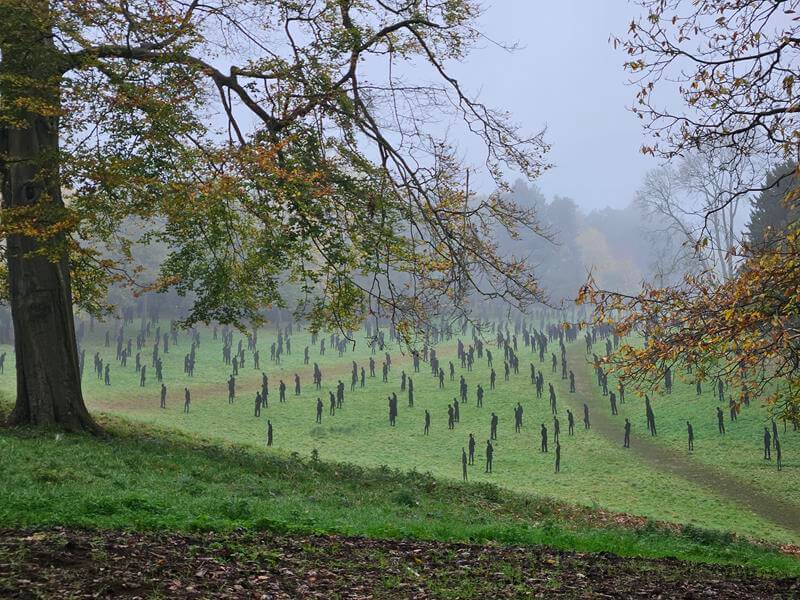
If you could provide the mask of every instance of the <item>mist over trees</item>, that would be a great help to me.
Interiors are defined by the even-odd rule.
[[[644,282],[666,285],[678,282],[685,273],[713,266],[717,253],[698,254],[694,247],[703,225],[702,215],[685,210],[679,217],[669,218],[662,210],[682,210],[682,205],[691,206],[690,185],[685,170],[665,166],[649,172],[643,181],[638,194],[623,208],[584,209],[582,200],[555,194],[548,199],[537,185],[518,180],[513,183],[506,199],[536,215],[542,231],[521,230],[515,240],[504,229],[497,232],[498,252],[528,261],[536,273],[547,302],[553,305],[571,305],[589,274],[605,288],[629,294],[637,293]],[[148,302],[164,311],[161,316],[180,317],[188,313],[192,304],[192,294],[181,296],[173,289],[154,291],[149,288],[158,279],[161,266],[168,254],[168,247],[160,242],[132,245],[133,262],[141,267],[135,281],[121,280],[109,291],[107,309],[120,316],[125,309],[137,317],[151,316]],[[750,209],[750,201],[742,200],[737,219],[726,230],[726,235],[739,239],[760,235],[765,227],[779,227],[788,217],[784,206],[774,194],[764,194],[757,199],[749,232],[744,224]],[[658,185],[672,186],[663,205],[656,206],[653,196]],[[296,303],[303,292],[287,281],[284,292]],[[128,223],[125,236],[133,240],[135,225]]]
[[[572,303],[589,274],[608,288],[630,293],[640,289],[642,282],[656,279],[661,283],[674,281],[688,266],[682,262],[675,263],[673,258],[681,253],[684,241],[676,230],[663,228],[650,217],[643,207],[632,200],[625,208],[606,208],[588,211],[580,207],[581,200],[558,195],[548,198],[535,186],[518,180],[512,187],[509,195],[514,202],[534,212],[548,238],[530,235],[515,239],[499,235],[502,251],[528,259],[534,267],[551,304]],[[668,260],[674,267],[669,270],[662,268]]]
[[[575,199],[558,194],[547,197],[536,184],[517,179],[503,198],[534,215],[541,228],[536,231],[521,229],[514,239],[504,228],[496,231],[498,253],[527,261],[536,273],[545,299],[552,306],[571,305],[589,276],[603,288],[626,294],[637,294],[644,284],[660,286],[679,284],[686,274],[710,273],[722,281],[736,273],[735,254],[726,254],[726,248],[743,243],[759,246],[781,238],[789,223],[796,221],[796,209],[786,205],[784,195],[797,184],[792,177],[778,180],[792,166],[782,165],[751,176],[754,184],[762,183],[766,189],[757,195],[744,196],[733,203],[728,203],[706,223],[704,214],[724,196],[713,191],[725,189],[725,178],[733,177],[701,155],[692,155],[687,158],[666,163],[646,173],[634,197],[622,208],[584,209],[585,199]],[[105,312],[108,316],[184,318],[194,303],[193,293],[182,295],[172,288],[161,289],[156,285],[169,252],[168,245],[151,240],[146,243],[134,243],[128,248],[132,263],[139,266],[134,278],[122,277],[110,288],[104,304],[95,307],[97,314]],[[291,300],[284,311],[287,315],[301,300],[304,291],[287,280],[283,294]],[[129,221],[121,226],[121,236],[130,241],[146,235],[140,223]],[[706,236],[711,242],[706,248],[698,249],[698,242]],[[274,317],[282,308],[276,307],[269,312]],[[405,280],[402,273],[396,273],[395,281]],[[109,255],[103,255],[116,262],[121,257]]]
[[[588,211],[581,207],[581,201],[557,194],[548,199],[536,185],[516,180],[506,198],[524,210],[532,211],[541,225],[541,232],[521,230],[515,240],[504,229],[497,232],[499,253],[527,260],[536,273],[546,300],[552,305],[571,304],[590,273],[606,287],[628,293],[636,292],[646,280],[664,283],[677,281],[683,273],[696,266],[689,257],[692,253],[680,231],[663,225],[663,220],[655,219],[635,198],[624,208],[607,207]],[[145,316],[153,317],[152,310],[161,310],[161,317],[180,318],[188,314],[193,301],[192,294],[180,295],[172,288],[159,291],[152,289],[170,249],[163,243],[134,243],[130,249],[132,262],[140,266],[134,279],[122,278],[110,288],[104,308],[110,316],[122,316],[125,311],[137,318]],[[287,281],[283,294],[292,299],[289,308],[299,301],[303,290]],[[135,239],[137,225],[130,221],[124,226],[126,239]],[[403,274],[396,274],[398,282]]]

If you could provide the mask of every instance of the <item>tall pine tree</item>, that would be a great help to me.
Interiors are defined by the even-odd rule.
[[[786,197],[790,192],[800,187],[800,181],[796,174],[796,166],[786,163],[778,167],[774,168],[767,173],[765,188],[752,202],[753,207],[747,228],[748,238],[751,244],[757,247],[773,243],[782,237],[789,225],[800,217],[796,201]]]

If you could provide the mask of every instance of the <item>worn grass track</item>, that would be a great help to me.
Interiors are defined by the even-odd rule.
[[[719,496],[725,497],[756,515],[800,536],[800,505],[788,498],[769,494],[747,481],[727,473],[712,465],[695,460],[690,456],[666,445],[657,442],[646,433],[640,431],[640,435],[635,438],[629,450],[640,461],[661,472],[667,472],[696,484]],[[583,400],[589,405],[592,415],[592,428],[612,442],[620,444],[622,439],[622,426],[626,414],[634,411],[626,411],[627,406],[620,405],[620,415],[610,416],[607,399],[600,394],[594,380],[593,374],[577,346],[573,345],[568,352],[571,362],[577,365],[584,362],[576,371],[576,385],[586,392],[578,396],[566,395],[566,400],[571,403],[576,414],[581,414]]]

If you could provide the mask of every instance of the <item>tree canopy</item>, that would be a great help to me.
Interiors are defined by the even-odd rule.
[[[59,423],[72,428],[91,426],[80,392],[72,303],[98,312],[109,282],[126,282],[154,290],[174,289],[194,299],[186,322],[257,323],[263,308],[287,306],[286,289],[301,291],[294,311],[314,328],[337,327],[347,332],[371,314],[392,318],[407,337],[432,313],[446,309],[464,315],[473,295],[504,299],[521,308],[542,297],[538,284],[525,262],[499,252],[493,236],[497,229],[538,231],[534,215],[496,194],[478,197],[469,186],[469,169],[445,134],[457,128],[483,142],[483,167],[502,191],[507,171],[531,180],[546,168],[544,133],[524,134],[506,114],[478,102],[448,71],[451,62],[462,60],[479,39],[479,5],[467,0],[0,0],[0,169],[4,201],[2,224],[17,356],[18,399],[12,422]],[[162,243],[169,251],[154,282],[138,282],[132,244]]]
[[[58,163],[63,188],[70,190],[68,204],[48,228],[27,214],[6,219],[6,233],[34,228],[38,238],[52,241],[52,226],[68,233],[77,302],[94,308],[104,282],[136,277],[123,259],[133,241],[159,240],[171,249],[154,287],[190,293],[197,298],[188,320],[238,322],[257,318],[260,307],[283,304],[281,286],[288,281],[303,287],[306,299],[298,309],[316,323],[348,326],[372,311],[418,320],[442,298],[463,308],[469,291],[526,304],[539,295],[535,280],[522,262],[499,255],[488,234],[496,224],[513,230],[536,227],[533,215],[494,195],[480,200],[469,190],[466,170],[435,121],[458,122],[485,142],[485,166],[500,185],[508,167],[531,179],[541,172],[547,147],[540,133],[525,136],[506,116],[474,100],[446,70],[448,62],[463,59],[477,39],[478,4],[469,1],[354,1],[222,0],[218,2],[140,0],[133,2],[3,0],[4,124],[16,127],[30,111],[57,119],[62,144],[58,156],[42,157],[43,163]],[[43,34],[49,41],[36,49],[53,74],[46,79],[15,74],[7,63]],[[142,226],[135,240],[119,225],[133,216]],[[109,250],[119,259],[111,261],[97,249]]]
[[[726,156],[728,179],[724,192],[705,214],[706,229],[714,214],[752,192],[779,193],[790,208],[797,203],[798,128],[796,90],[800,44],[800,21],[795,17],[799,2],[697,0],[641,0],[646,15],[630,24],[627,38],[614,40],[630,56],[626,64],[638,88],[634,109],[652,137],[642,151],[669,159],[697,150],[712,158]],[[722,280],[710,269],[687,275],[678,284],[665,287],[646,285],[639,294],[626,295],[602,289],[590,280],[580,293],[580,300],[595,302],[597,322],[614,322],[621,334],[635,331],[647,337],[644,346],[626,343],[608,363],[623,378],[647,389],[659,385],[667,368],[684,367],[699,379],[724,379],[735,385],[740,399],[758,395],[775,404],[776,413],[796,415],[800,404],[800,296],[800,228],[796,219],[780,233],[780,243],[768,245],[740,243],[724,250],[738,266],[732,277]],[[777,169],[760,184],[751,180],[752,166],[765,162]],[[684,102],[675,109],[675,103],[658,100],[661,91],[677,92]],[[701,253],[709,242],[708,231],[697,239],[696,250]]]

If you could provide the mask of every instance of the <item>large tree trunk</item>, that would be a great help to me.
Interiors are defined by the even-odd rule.
[[[83,402],[73,315],[69,262],[63,233],[45,240],[20,233],[11,233],[6,240],[10,302],[14,329],[17,381],[16,404],[10,418],[10,423],[60,427],[67,430],[97,429]],[[32,0],[5,14],[3,27],[11,29],[2,34],[0,73],[19,78],[0,87],[5,106],[23,106],[16,112],[17,124],[0,128],[0,182],[2,186],[2,206],[7,221],[15,222],[17,209],[36,209],[38,223],[64,218],[58,164],[59,125],[57,117],[34,113],[24,107],[37,104],[23,101],[32,99],[57,107],[60,76],[60,61],[42,16],[47,5],[40,0]]]

